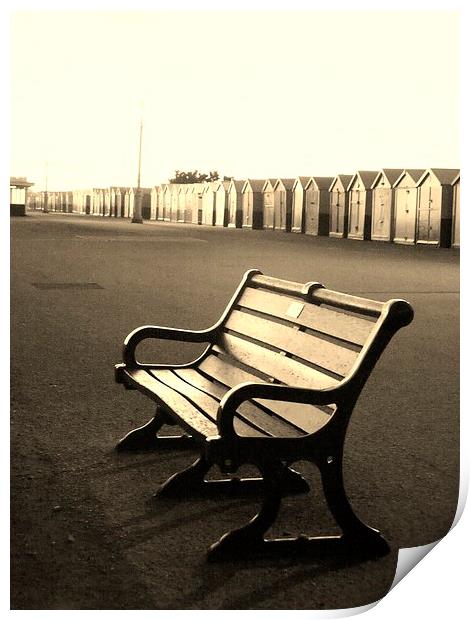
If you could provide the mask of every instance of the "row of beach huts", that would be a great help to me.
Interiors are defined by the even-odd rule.
[[[429,244],[444,247],[460,247],[460,171],[456,169],[434,169],[383,169],[379,171],[358,171],[354,174],[339,174],[334,177],[304,176],[293,178],[229,180],[190,184],[165,183],[149,188],[112,187],[60,192],[29,192],[28,209],[114,217],[133,218],[136,192],[141,191],[142,219],[226,227],[279,230],[312,235],[383,241],[407,244]]]

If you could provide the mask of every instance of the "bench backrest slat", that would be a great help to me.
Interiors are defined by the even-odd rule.
[[[292,403],[280,401],[261,400],[254,401],[260,404],[269,412],[288,422],[290,424],[308,433],[315,432],[329,420],[334,408],[322,407],[322,408],[311,405]],[[199,370],[203,372],[209,377],[227,387],[231,388],[248,381],[261,382],[260,378],[234,365],[224,358],[213,355],[208,355],[199,366]]]
[[[233,310],[225,324],[226,329],[251,338],[303,359],[342,377],[346,376],[356,360],[358,355],[357,351],[349,349],[311,334],[300,331],[295,323],[289,325],[278,323],[250,313]]]
[[[267,376],[286,384],[295,386],[324,388],[333,386],[338,383],[338,379],[333,378],[295,360],[233,335],[225,333],[220,336],[219,345],[214,345],[215,350],[227,354],[238,362]]]
[[[237,303],[241,307],[257,311],[264,314],[291,321],[296,324],[345,341],[361,346],[366,342],[373,326],[372,322],[364,318],[353,316],[331,309],[308,303],[300,298],[291,297],[260,289],[246,288]]]

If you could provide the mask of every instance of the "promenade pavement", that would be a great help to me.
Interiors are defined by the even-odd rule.
[[[311,237],[304,235],[151,222],[140,225],[110,219],[33,213],[24,218],[11,218],[11,607],[18,609],[317,609],[361,606],[385,596],[394,578],[397,548],[428,544],[446,534],[454,518],[459,486],[459,252],[451,250]],[[367,383],[352,418],[346,442],[345,483],[354,508],[365,521],[381,530],[394,549],[386,558],[357,563],[336,558],[269,560],[212,565],[205,562],[205,549],[226,531],[254,516],[260,502],[253,498],[233,498],[149,501],[158,484],[196,458],[192,450],[171,450],[159,453],[117,454],[112,450],[117,440],[132,428],[148,420],[154,412],[151,401],[114,383],[113,365],[120,361],[123,338],[136,326],[151,324],[197,329],[208,327],[218,318],[245,270],[258,267],[266,274],[302,282],[316,279],[331,288],[380,300],[403,296],[415,308],[415,321],[395,336]],[[316,472],[310,465],[298,464],[313,487],[309,495],[285,499],[275,533],[331,533],[332,521],[326,509]],[[199,347],[164,341],[144,350],[153,361],[184,362],[196,354]],[[81,288],[40,288],[43,283],[83,283]]]

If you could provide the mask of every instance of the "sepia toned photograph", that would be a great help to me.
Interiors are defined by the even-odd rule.
[[[458,10],[334,10],[245,7],[159,7],[16,8],[9,13],[10,247],[10,604],[11,610],[367,610],[379,602],[424,553],[403,570],[399,550],[430,546],[447,535],[458,514],[460,466],[459,372],[460,202],[460,18]]]

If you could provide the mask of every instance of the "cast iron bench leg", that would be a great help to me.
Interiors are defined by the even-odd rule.
[[[346,546],[350,546],[359,552],[368,552],[387,553],[390,549],[387,543],[378,530],[369,526],[357,517],[347,497],[344,485],[342,467],[342,453],[331,455],[319,465],[324,493],[327,503],[332,514],[343,533],[341,540]]]
[[[302,535],[297,537],[264,539],[264,534],[276,519],[280,506],[282,494],[281,485],[283,467],[282,463],[266,466],[262,469],[266,485],[266,496],[260,511],[246,526],[227,533],[216,543],[209,548],[208,555],[209,561],[267,556],[307,556],[312,557],[329,554],[360,557],[381,556],[389,552],[390,548],[378,531],[366,525],[355,515],[345,493],[342,476],[341,454],[332,460],[328,459],[324,465],[317,463],[320,469],[325,496],[329,507],[343,533],[339,535],[314,537]]]
[[[212,561],[241,558],[258,553],[263,549],[265,543],[264,534],[275,521],[279,512],[282,497],[281,482],[285,466],[279,461],[262,464],[260,468],[263,475],[265,490],[265,497],[259,513],[244,526],[224,534],[221,539],[210,547],[208,551],[208,559]]]
[[[120,440],[116,446],[116,450],[121,451],[154,450],[164,446],[170,448],[175,447],[190,446],[194,445],[194,439],[189,435],[184,434],[176,436],[156,435],[163,425],[176,425],[157,405],[156,413],[154,417],[144,425],[133,430],[128,433]]]
[[[260,494],[265,488],[265,483],[263,477],[240,478],[236,477],[230,478],[205,480],[204,477],[213,465],[201,456],[187,468],[173,475],[159,487],[154,497],[174,497],[200,495],[217,495],[224,492],[231,495],[244,495],[249,493]],[[309,485],[299,472],[284,466],[280,475],[280,487],[282,495],[298,494],[308,492]]]

